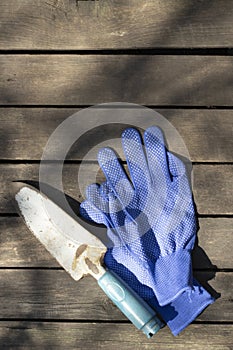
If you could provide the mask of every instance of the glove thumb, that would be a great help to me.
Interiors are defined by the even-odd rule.
[[[79,211],[81,216],[85,219],[89,221],[94,222],[98,224],[102,224],[106,225],[106,219],[104,213],[95,207],[92,203],[87,200],[83,202],[80,205]]]

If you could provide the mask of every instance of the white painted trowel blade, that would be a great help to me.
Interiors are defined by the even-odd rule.
[[[100,260],[106,251],[106,248],[100,240],[93,235],[58,206],[48,198],[35,189],[25,185],[17,187],[20,188],[15,195],[15,199],[18,205],[20,212],[24,219],[26,224],[35,236],[66,271],[71,275],[73,279],[78,280],[88,273],[92,274],[93,266],[97,268],[98,272],[94,277],[98,279],[104,272],[103,268],[100,265]]]

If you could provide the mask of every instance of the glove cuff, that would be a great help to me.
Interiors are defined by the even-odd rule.
[[[208,305],[212,304],[216,300],[199,284],[200,283],[193,278],[193,287],[191,291],[185,291],[175,299],[172,303],[162,307],[156,303],[156,298],[154,298],[147,300],[148,304],[155,308],[156,307],[157,312],[161,315],[163,319],[167,324],[171,331],[175,337],[177,335],[191,323]]]
[[[179,249],[173,253],[163,257],[161,257],[156,261],[154,270],[155,282],[154,291],[156,295],[158,301],[161,306],[167,305],[177,298],[181,294],[185,291],[191,291],[192,287],[192,268],[191,255],[190,251],[183,249]]]

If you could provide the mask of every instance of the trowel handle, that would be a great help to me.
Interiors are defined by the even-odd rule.
[[[108,270],[102,275],[98,281],[99,286],[102,288],[105,293],[113,302],[133,324],[145,334],[146,334],[148,338],[152,337],[164,324],[158,319],[154,310],[140,297],[118,276],[113,272]]]

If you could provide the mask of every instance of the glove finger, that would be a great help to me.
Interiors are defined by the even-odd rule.
[[[110,194],[109,197],[109,201],[110,215],[112,222],[120,241],[120,245],[123,246],[131,244],[134,241],[138,239],[139,235],[138,230],[138,226],[137,226],[135,221],[131,215],[129,213],[125,207],[123,207],[119,200],[115,197]]]
[[[169,169],[172,176],[175,177],[182,176],[186,173],[186,169],[184,163],[176,156],[170,152],[167,152],[168,161],[169,165]]]
[[[108,201],[108,203],[109,211],[110,215],[114,213],[118,213],[120,211],[124,211],[126,215],[129,215],[128,210],[131,207],[126,207],[124,203],[117,197],[115,195],[107,181],[104,181],[100,186],[100,191],[101,195],[104,199]]]
[[[101,185],[100,183],[100,193],[102,197],[106,200],[108,200],[108,195],[109,193],[113,193],[111,187],[106,180],[105,183],[104,181]]]
[[[168,165],[167,155],[165,143],[163,135],[161,129],[155,126],[152,126],[147,129],[144,134],[144,141],[146,150],[147,158],[151,176],[154,182],[161,179],[166,180],[171,180]]]
[[[100,186],[97,184],[92,184],[86,187],[86,196],[89,202],[90,202],[98,209],[105,213],[107,213],[109,212],[108,205],[108,201],[101,195],[100,190]]]
[[[87,200],[80,204],[80,215],[84,217],[86,219],[93,222],[100,224],[104,224],[107,228],[111,228],[113,227],[113,223],[109,214],[104,212],[100,210],[89,201]]]
[[[80,205],[79,211],[81,216],[86,219],[93,222],[100,224],[105,224],[106,222],[105,215],[93,205],[93,204],[86,200],[87,201],[82,202]]]
[[[127,162],[128,167],[133,184],[135,189],[144,188],[150,181],[150,176],[147,162],[143,148],[142,144],[141,135],[136,129],[132,128],[127,128],[122,134],[122,143]]]
[[[179,193],[180,198],[189,198],[192,196],[191,193],[191,189],[185,165],[180,158],[169,152],[167,152],[169,164],[169,169],[172,176],[172,179],[174,184],[173,188],[180,192]]]
[[[109,208],[110,216],[112,220],[113,224],[114,227],[118,229],[120,227],[124,226],[125,219],[126,215],[125,208],[118,199],[118,198],[113,195],[114,194],[109,193],[108,198],[109,196]]]
[[[115,233],[118,237],[118,242],[117,246],[122,246],[129,242],[127,242],[128,233],[126,230],[125,225],[125,221],[127,214],[124,207],[122,205],[119,200],[115,196],[110,193],[109,196],[109,202],[110,216],[113,223],[113,225],[115,229]]]
[[[112,189],[112,190],[117,197],[121,198],[121,201],[127,203],[129,199],[133,197],[133,189],[131,184],[115,153],[112,149],[108,148],[102,148],[98,154],[98,160],[99,164],[105,175],[108,183]]]

